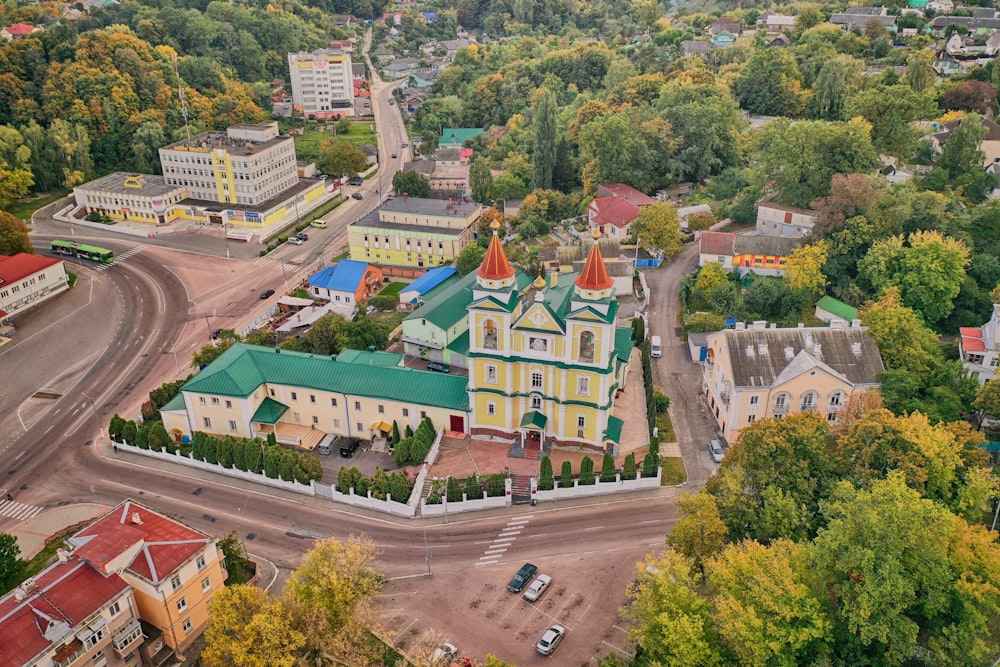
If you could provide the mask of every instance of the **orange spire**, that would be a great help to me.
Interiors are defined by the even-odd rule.
[[[515,270],[509,262],[497,233],[500,226],[495,220],[490,226],[493,230],[493,237],[487,250],[481,266],[477,271],[477,277],[488,280],[502,280],[510,278],[515,275]]]
[[[597,241],[601,235],[599,230],[595,229],[593,233],[594,243],[581,273],[574,282],[578,288],[591,291],[601,291],[611,288],[614,284],[608,273]]]

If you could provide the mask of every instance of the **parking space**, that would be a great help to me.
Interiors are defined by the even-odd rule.
[[[342,466],[357,467],[361,473],[371,477],[378,467],[387,472],[393,470],[395,465],[392,455],[384,452],[374,452],[370,450],[371,445],[370,441],[362,441],[361,446],[351,458],[341,457],[338,450],[334,449],[331,454],[318,457],[323,465],[324,473],[322,482],[329,484],[336,482],[339,471]]]

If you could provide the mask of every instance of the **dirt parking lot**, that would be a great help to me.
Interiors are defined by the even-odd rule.
[[[462,654],[482,663],[488,652],[518,667],[535,665],[584,666],[593,665],[593,659],[615,651],[622,655],[633,650],[617,612],[625,601],[625,588],[634,576],[635,566],[651,548],[639,546],[619,550],[526,558],[538,566],[538,573],[553,576],[552,584],[537,602],[532,603],[507,590],[507,583],[526,559],[519,557],[446,571],[434,569],[432,577],[408,578],[388,582],[380,599],[384,613],[383,620],[398,645],[405,649],[410,647],[428,630],[436,632],[457,645]],[[533,647],[542,634],[553,622],[567,627],[567,636],[551,657],[539,655]]]

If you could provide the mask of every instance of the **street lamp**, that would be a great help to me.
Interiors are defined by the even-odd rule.
[[[229,223],[224,222],[223,225],[224,235],[226,247],[226,256],[228,260],[230,257],[230,250],[228,242],[228,233],[227,224]]]

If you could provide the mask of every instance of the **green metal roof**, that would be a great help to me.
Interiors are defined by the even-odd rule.
[[[443,147],[456,146],[461,147],[467,140],[484,132],[484,128],[444,128],[441,137],[438,142],[439,147]]]
[[[264,400],[255,412],[251,419],[251,423],[271,424],[275,424],[279,421],[281,417],[289,408],[285,405],[269,397],[265,397]]]
[[[231,347],[184,386],[181,391],[240,397],[247,397],[263,384],[271,383],[370,398],[379,398],[468,411],[467,378],[401,367],[370,366],[362,374],[354,363],[344,363],[330,357],[237,343]]]
[[[178,392],[169,402],[160,408],[160,412],[171,411],[182,411],[186,409],[184,399],[182,393]]]
[[[392,367],[399,366],[406,355],[381,351],[344,350],[336,356],[338,362],[369,366]]]
[[[816,306],[833,314],[840,318],[849,322],[858,318],[858,309],[851,306],[831,296],[825,295],[817,301]]]
[[[604,433],[604,441],[611,441],[620,444],[621,440],[622,429],[624,424],[624,420],[613,416],[609,416],[607,428]]]
[[[627,363],[630,357],[631,351],[634,346],[632,340],[632,328],[615,328],[615,354],[622,362]]]
[[[424,319],[443,330],[448,330],[458,321],[467,316],[466,309],[471,300],[472,290],[476,276],[474,271],[455,282],[450,282],[447,289],[441,292],[405,318],[407,320]]]
[[[547,422],[547,416],[537,411],[533,410],[524,414],[520,422],[519,428],[527,428],[544,429]]]
[[[458,354],[464,357],[468,355],[469,348],[470,334],[468,330],[466,330],[445,347],[453,353]]]

